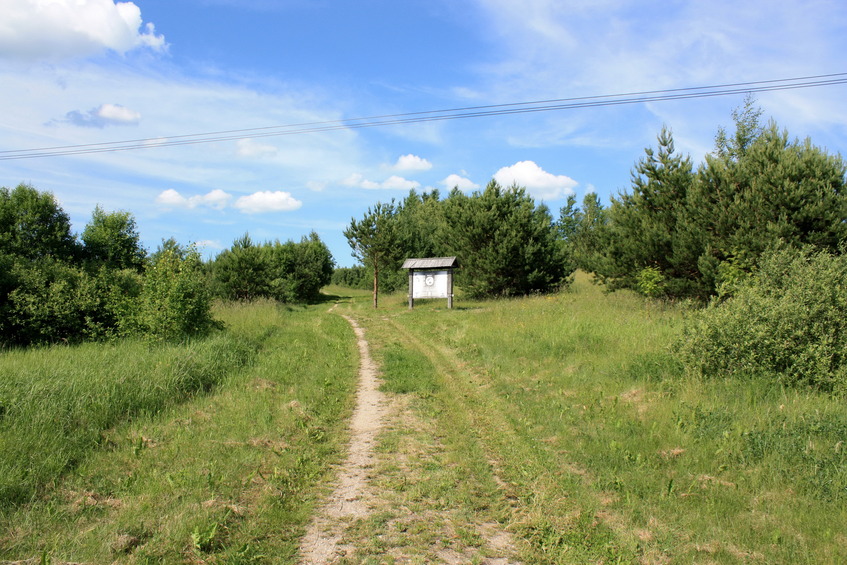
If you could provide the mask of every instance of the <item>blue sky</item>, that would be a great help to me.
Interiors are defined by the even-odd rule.
[[[164,237],[198,244],[211,256],[248,230],[255,241],[296,239],[315,229],[343,267],[354,263],[342,229],[376,202],[402,198],[411,190],[481,189],[491,178],[520,184],[557,214],[568,194],[598,193],[602,200],[629,188],[631,168],[665,123],[673,130],[677,147],[699,163],[712,146],[717,126],[731,126],[730,111],[742,103],[743,95],[647,103],[263,137],[245,132],[228,141],[170,147],[153,141],[172,136],[516,102],[680,88],[847,72],[847,5],[842,0],[794,2],[720,0],[658,3],[621,0],[160,0],[5,0],[0,25],[0,151],[145,139],[146,149],[0,161],[0,186],[13,187],[22,182],[54,193],[80,232],[96,206],[133,212],[145,245],[153,250]],[[840,154],[847,149],[847,85],[757,93],[758,105],[790,133]]]

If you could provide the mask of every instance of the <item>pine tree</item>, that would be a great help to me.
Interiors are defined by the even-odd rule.
[[[398,238],[396,220],[396,206],[393,200],[389,204],[377,203],[373,208],[369,208],[364,217],[359,222],[352,218],[350,226],[343,232],[352,249],[353,256],[373,271],[373,307],[378,308],[378,301],[380,270],[390,272],[397,269],[399,260]]]
[[[450,232],[451,255],[457,255],[462,265],[459,281],[462,288],[472,296],[505,296],[549,291],[564,283],[574,269],[560,242],[548,208],[543,205],[536,205],[524,188],[513,185],[505,190],[493,179],[483,192],[476,192],[468,196],[454,189],[444,203],[445,215]]]
[[[676,152],[671,131],[665,127],[658,136],[658,149],[646,148],[644,157],[637,163],[632,173],[632,191],[613,199],[608,213],[610,221],[605,261],[600,265],[599,276],[613,287],[638,288],[638,283],[644,276],[645,269],[657,275],[654,279],[660,287],[652,289],[653,294],[675,296],[699,293],[697,259],[702,251],[698,237],[686,218],[687,197],[695,180],[691,159]]]

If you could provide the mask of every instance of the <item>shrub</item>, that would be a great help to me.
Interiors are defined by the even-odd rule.
[[[660,296],[664,293],[664,284],[666,279],[662,272],[655,266],[646,267],[640,271],[637,276],[636,290],[643,295],[652,298],[656,298]]]
[[[310,302],[320,299],[320,289],[330,283],[334,262],[330,251],[314,231],[309,236],[303,237],[299,243],[292,241],[255,244],[247,234],[235,240],[231,249],[225,250],[215,258],[211,265],[212,282],[215,295],[223,299],[251,301],[262,298],[271,298],[283,302]]]
[[[6,265],[0,287],[0,340],[10,344],[23,345],[81,341],[87,339],[103,339],[117,334],[121,318],[134,308],[133,301],[139,294],[139,275],[133,272],[109,270],[104,268],[93,274],[82,268],[48,257],[33,261],[6,256],[0,262],[0,267]]]
[[[202,267],[199,254],[195,249],[191,249],[183,256],[176,250],[167,249],[158,254],[148,268],[144,278],[143,288],[141,292],[139,309],[135,316],[125,318],[127,333],[139,332],[158,339],[171,340],[207,333],[218,325],[212,317],[211,308],[211,294],[201,271]]]
[[[316,232],[312,232],[308,237],[303,237],[299,243],[293,241],[268,243],[261,248],[267,259],[269,267],[270,289],[269,296],[283,302],[310,302],[319,300],[321,288],[331,282],[334,262],[330,251],[320,239]]]
[[[690,322],[679,345],[679,352],[686,365],[697,374],[709,377],[760,374],[771,376],[789,385],[809,385],[826,391],[847,392],[847,285],[847,256],[807,248],[802,250],[786,249],[772,251],[763,256],[759,269],[750,279],[740,283],[733,297],[722,303],[715,301]]]
[[[371,279],[368,275],[366,267],[362,266],[355,266],[353,267],[339,267],[334,269],[331,279],[332,284],[345,287],[359,289],[367,289],[371,283]]]

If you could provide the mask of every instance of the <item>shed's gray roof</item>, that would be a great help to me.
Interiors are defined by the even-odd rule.
[[[416,258],[406,259],[402,267],[404,269],[430,269],[453,268],[458,266],[458,262],[456,257],[441,257],[437,258]]]

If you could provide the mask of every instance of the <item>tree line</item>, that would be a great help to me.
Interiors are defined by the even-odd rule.
[[[648,148],[633,169],[631,189],[611,199],[611,206],[604,208],[594,194],[586,196],[580,209],[572,197],[562,212],[560,222],[562,233],[579,267],[591,272],[610,288],[629,288],[651,297],[708,299],[714,296],[729,296],[740,281],[755,272],[762,257],[779,247],[800,248],[807,246],[838,254],[847,234],[847,190],[844,160],[813,145],[810,140],[793,140],[772,121],[766,125],[760,123],[761,111],[748,96],[743,106],[732,112],[736,130],[730,135],[722,128],[717,131],[714,149],[696,169],[690,157],[677,153],[671,131],[664,127],[658,136],[658,148]]]
[[[697,168],[690,157],[677,152],[670,128],[660,130],[657,148],[648,148],[631,172],[631,187],[612,197],[607,208],[595,193],[586,194],[580,207],[572,195],[555,220],[545,204],[536,204],[521,186],[502,187],[494,180],[483,190],[467,195],[455,188],[442,200],[438,191],[418,195],[414,190],[401,202],[377,203],[360,219],[353,218],[345,232],[354,255],[363,266],[336,272],[336,282],[361,286],[366,276],[374,287],[392,290],[405,284],[405,275],[396,269],[408,257],[458,256],[462,267],[456,282],[472,297],[503,296],[551,291],[563,287],[576,267],[592,274],[610,290],[627,288],[653,298],[709,300],[714,295],[727,295],[744,278],[754,272],[762,255],[778,246],[799,247],[808,245],[837,254],[847,234],[847,196],[845,192],[845,165],[841,157],[814,146],[810,140],[793,140],[773,122],[761,125],[761,111],[750,96],[733,114],[735,132],[718,129],[714,149]]]
[[[133,215],[125,211],[108,212],[97,206],[81,234],[73,234],[69,218],[51,194],[22,183],[14,189],[0,188],[0,345],[15,346],[114,339],[133,335],[165,340],[177,340],[206,334],[220,326],[211,313],[214,299],[249,300],[264,297],[290,303],[316,300],[320,288],[329,283],[334,263],[329,250],[314,232],[298,242],[254,244],[247,233],[212,260],[203,261],[194,245],[183,246],[172,239],[165,240],[153,254],[143,248]]]
[[[345,233],[361,266],[336,271],[334,280],[340,284],[373,286],[375,307],[378,285],[389,290],[405,285],[405,274],[396,270],[402,258],[457,255],[461,266],[456,283],[472,297],[491,297],[552,291],[567,285],[571,273],[578,268],[589,273],[609,290],[629,289],[651,299],[683,301],[698,308],[672,350],[689,372],[709,377],[766,375],[786,384],[809,386],[841,395],[847,394],[847,253],[847,167],[841,156],[816,146],[809,140],[792,139],[772,121],[763,125],[760,110],[750,96],[732,113],[734,132],[718,128],[714,148],[696,167],[691,157],[677,152],[670,128],[662,127],[655,148],[648,148],[632,169],[630,187],[611,198],[606,207],[595,193],[586,194],[580,206],[571,196],[554,221],[546,205],[537,205],[521,186],[503,188],[493,181],[483,190],[466,195],[455,189],[443,200],[437,191],[420,195],[412,191],[403,202],[378,203],[359,220],[353,218]]]
[[[456,276],[456,284],[472,297],[507,296],[550,291],[565,286],[574,268],[563,242],[558,238],[554,220],[547,206],[535,203],[524,188],[515,185],[505,188],[493,180],[484,189],[468,195],[454,188],[443,200],[437,190],[420,194],[413,190],[402,202],[378,203],[370,208],[360,220],[353,219],[344,232],[356,258],[362,263],[362,267],[336,271],[335,282],[364,286],[366,278],[372,284],[375,308],[379,289],[391,291],[407,283],[406,275],[397,269],[405,258],[422,257],[457,256],[462,267]]]

